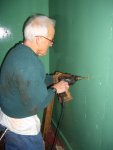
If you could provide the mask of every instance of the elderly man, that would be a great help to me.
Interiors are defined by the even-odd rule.
[[[14,46],[8,53],[3,62],[1,67],[0,78],[0,108],[1,106],[0,115],[0,128],[5,135],[5,150],[42,150],[44,149],[42,136],[40,132],[40,121],[38,117],[38,112],[46,107],[49,103],[55,93],[60,93],[64,92],[68,90],[69,86],[66,82],[62,81],[56,84],[52,84],[52,77],[46,75],[43,64],[40,60],[38,56],[42,56],[47,54],[48,48],[53,45],[53,40],[55,32],[55,21],[51,19],[46,16],[37,14],[29,17],[26,21],[24,25],[24,41]]]

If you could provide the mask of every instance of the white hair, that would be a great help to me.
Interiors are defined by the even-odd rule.
[[[48,34],[48,29],[49,25],[53,25],[51,26],[55,27],[55,20],[51,19],[44,15],[40,15],[36,14],[37,15],[34,15],[28,18],[24,25],[24,32],[23,30],[24,34],[24,38],[28,40],[32,41],[35,36],[47,36]]]

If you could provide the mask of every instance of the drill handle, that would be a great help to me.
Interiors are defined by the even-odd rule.
[[[63,81],[68,82],[69,85],[72,85],[72,81],[71,83],[72,79],[70,74],[65,74],[61,72],[55,72],[55,75],[53,76],[54,80],[54,84],[55,83],[59,82],[63,80]],[[59,101],[62,102],[63,99],[65,101],[63,102],[68,101],[72,99],[71,93],[70,95],[69,89],[68,91],[58,94]]]
[[[58,98],[61,103],[63,102],[61,101],[65,102],[69,101],[73,98],[72,97],[69,90],[66,90],[68,91],[58,94]]]
[[[60,100],[60,102],[64,102],[64,98],[66,97],[66,93],[64,92],[59,94],[58,95],[58,96]]]

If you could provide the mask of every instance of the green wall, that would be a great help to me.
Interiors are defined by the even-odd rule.
[[[65,104],[64,109],[64,114],[62,122],[60,128],[60,134],[64,141],[65,142],[66,150],[113,150],[113,0],[54,0],[50,0],[50,16],[54,17],[57,21],[56,28],[55,44],[50,54],[50,67],[51,73],[54,69],[68,73],[85,76],[89,76],[89,80],[83,80],[76,82],[76,84],[70,88],[71,93],[73,97],[73,100]],[[59,118],[60,112],[60,105],[56,98],[53,116],[53,122],[55,126]]]
[[[16,43],[23,40],[23,35],[22,30],[23,24],[27,17],[36,13],[42,13],[48,15],[49,8],[48,5],[48,0],[18,0],[20,1],[14,0],[9,1],[7,0],[0,0],[0,27],[6,28],[9,29],[9,30],[11,34],[5,38],[0,38],[0,64],[3,59],[6,53],[9,49],[10,48]],[[48,55],[45,57],[41,58],[44,63],[45,63],[46,69],[48,72],[49,70],[49,55]]]
[[[22,30],[23,24],[27,17],[36,13],[42,13],[48,15],[49,10],[48,4],[48,0],[12,0],[0,0],[0,65],[5,55],[10,48],[20,41],[24,40],[23,39],[23,35]],[[49,55],[45,56],[47,57],[40,58],[43,62],[45,64],[45,68],[48,73],[49,71]],[[4,28],[8,30],[8,36],[4,37],[3,38],[2,33],[1,28]],[[42,118],[42,112],[38,115]]]

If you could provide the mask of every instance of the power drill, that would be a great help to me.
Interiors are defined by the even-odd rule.
[[[59,72],[55,72],[54,77],[54,82],[56,83],[63,80],[63,81],[68,82],[69,85],[74,85],[72,84],[76,83],[76,81],[84,79],[88,79],[88,77],[84,77],[70,74],[66,73]],[[62,99],[64,102],[69,101],[73,98],[72,97],[68,89],[66,92],[58,94],[59,101],[62,102]]]

